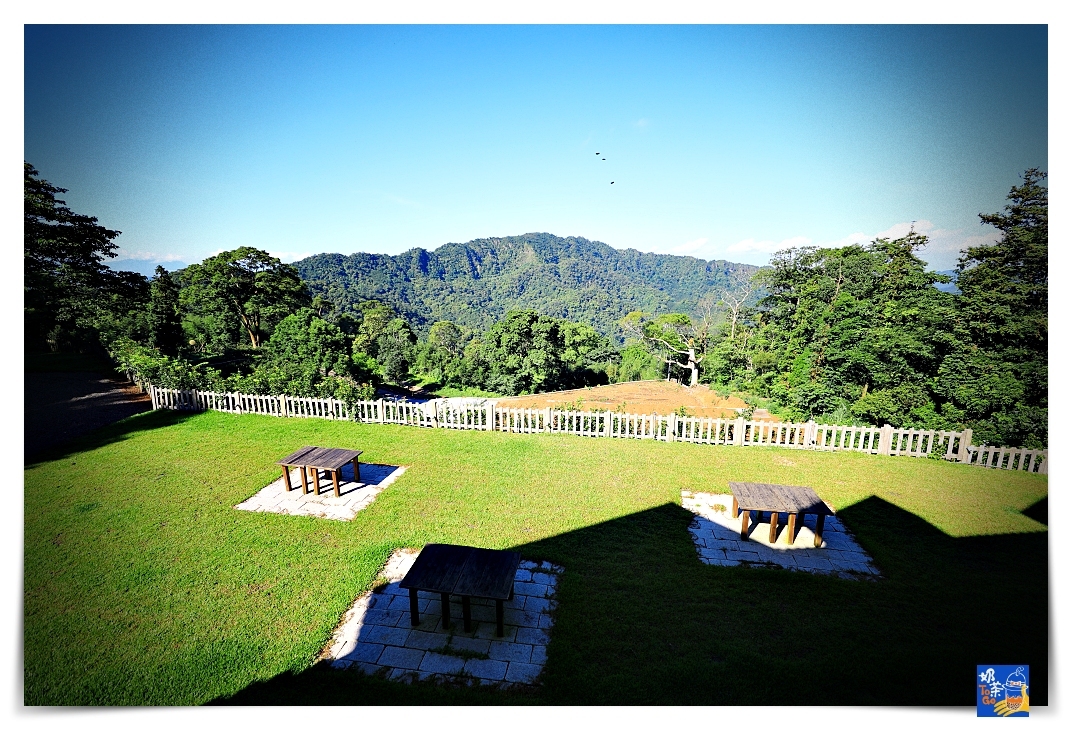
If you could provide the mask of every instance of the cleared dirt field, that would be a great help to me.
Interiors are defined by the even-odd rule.
[[[723,397],[705,385],[692,388],[673,382],[654,380],[650,381],[638,381],[586,388],[496,399],[501,407],[520,408],[539,408],[572,406],[581,410],[604,409],[635,413],[668,415],[683,405],[691,416],[722,418],[736,418],[738,408],[746,408],[747,404],[737,396]]]

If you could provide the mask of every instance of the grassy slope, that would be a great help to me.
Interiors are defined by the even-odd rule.
[[[977,662],[1030,662],[1035,682],[1034,703],[1046,702],[1046,531],[1020,512],[1046,496],[1046,477],[910,459],[769,449],[467,432],[221,414],[146,413],[111,426],[26,469],[25,477],[25,699],[28,704],[190,704],[210,701],[316,703],[486,702],[776,704],[972,704],[971,675]],[[517,548],[528,558],[552,560],[566,567],[543,689],[531,696],[407,686],[309,665],[354,597],[365,590],[392,549],[434,541]],[[887,577],[873,584],[782,571],[702,566],[685,529],[692,515],[679,507],[681,488],[724,492],[729,479],[810,485],[835,506]],[[275,458],[311,443],[364,449],[363,461],[409,466],[409,471],[351,523],[237,511],[231,508],[277,476]]]

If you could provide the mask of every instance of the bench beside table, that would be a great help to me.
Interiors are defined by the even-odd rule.
[[[747,540],[750,512],[756,510],[759,523],[763,520],[763,512],[771,512],[769,542],[773,544],[776,539],[779,514],[787,514],[789,544],[794,543],[798,520],[802,523],[804,514],[816,514],[814,546],[821,547],[822,535],[826,516],[835,514],[811,488],[758,483],[729,482],[733,498],[732,514],[735,518],[743,513],[741,527],[741,538]]]
[[[331,473],[335,497],[340,497],[340,486],[341,468],[351,462],[353,466],[355,483],[359,481],[360,477],[358,456],[363,452],[359,450],[306,446],[276,462],[282,468],[285,487],[288,492],[292,490],[290,478],[290,468],[298,467],[301,475],[303,494],[309,494],[307,470],[314,469],[312,489],[315,493],[319,492],[320,469]]]

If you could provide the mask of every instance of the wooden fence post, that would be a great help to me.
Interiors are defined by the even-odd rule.
[[[817,423],[810,419],[806,424],[806,428],[802,445],[806,448],[815,448],[817,428]]]
[[[676,432],[677,418],[675,413],[671,413],[667,420],[667,441],[672,442],[676,440]]]
[[[549,433],[552,431],[551,421],[552,415],[552,411],[551,407],[547,407],[544,414],[545,422],[544,420],[545,427],[545,431]]]
[[[378,422],[382,424],[385,423],[384,401],[381,397],[378,401],[378,407],[377,405],[378,413]]]
[[[495,430],[495,418],[494,403],[488,403],[486,407],[486,414],[487,424],[484,430]]]
[[[893,427],[888,424],[884,424],[880,430],[878,449],[878,454],[883,455],[890,455],[891,451],[893,435]]]
[[[961,463],[970,463],[971,455],[968,448],[971,444],[972,434],[972,429],[965,429],[960,435],[960,441],[958,449],[957,461]]]

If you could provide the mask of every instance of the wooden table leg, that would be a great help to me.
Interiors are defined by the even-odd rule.
[[[355,484],[360,482],[360,475],[358,458],[355,457],[352,462],[353,466],[354,480]]]
[[[282,469],[284,482],[287,493],[288,492],[292,491],[292,487],[290,479],[290,472],[288,466],[283,466]]]
[[[419,626],[419,619],[418,592],[416,588],[410,588],[409,591],[410,604],[411,622],[411,626]]]
[[[780,513],[771,510],[769,539],[769,543],[774,544],[776,540],[779,516]]]
[[[744,510],[741,516],[741,538],[744,540],[748,539],[748,530],[750,514],[750,511]]]
[[[463,623],[463,630],[467,633],[472,631],[471,622],[471,611],[470,596],[463,596],[462,599]]]
[[[739,515],[739,506],[737,498],[734,495],[732,503],[732,516],[736,519]]]
[[[496,634],[499,638],[504,636],[504,603],[502,599],[496,599]]]
[[[814,547],[821,547],[822,541],[822,536],[825,520],[825,514],[817,514],[814,542]]]
[[[790,545],[794,544],[797,523],[798,513],[793,512],[788,514],[788,530],[787,543]]]
[[[305,466],[300,466],[299,470],[301,477],[302,484],[303,494],[309,494],[308,477],[307,470]]]
[[[331,473],[334,490],[334,494],[336,498],[340,498],[339,472],[341,471],[338,469],[334,469],[329,473]]]
[[[442,620],[444,629],[449,629],[450,625],[449,593],[441,593],[442,607]]]

